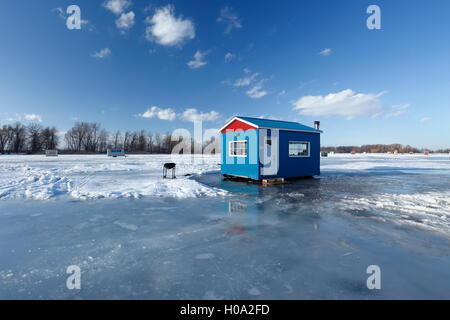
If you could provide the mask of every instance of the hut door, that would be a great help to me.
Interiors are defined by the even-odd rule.
[[[260,151],[260,176],[274,176],[278,174],[279,164],[279,130],[275,129],[260,129],[259,131]]]

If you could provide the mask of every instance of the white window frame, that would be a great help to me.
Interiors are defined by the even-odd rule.
[[[230,141],[229,144],[229,149],[228,147],[229,152],[230,153],[228,153],[230,157],[239,157],[243,158],[247,157],[248,153],[248,144],[247,140],[238,140],[236,141]],[[232,149],[231,147],[233,143],[238,143],[240,142],[244,142],[245,144],[245,155],[234,155],[231,153]]]
[[[289,141],[288,144],[288,156],[291,158],[301,158],[310,157],[310,142],[308,141]],[[289,152],[289,144],[292,144],[290,143],[307,144],[308,155],[290,155]]]

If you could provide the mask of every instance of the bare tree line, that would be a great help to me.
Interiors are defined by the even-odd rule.
[[[66,151],[74,153],[104,153],[107,149],[114,148],[122,148],[128,153],[147,153],[166,154],[171,153],[175,146],[182,141],[185,146],[185,151],[190,148],[194,153],[195,141],[191,138],[173,137],[169,132],[165,134],[155,133],[143,130],[135,131],[124,131],[126,132],[117,131],[110,133],[104,129],[97,123],[77,122],[64,136],[66,144]],[[204,143],[203,147],[215,142],[216,139],[212,138]]]
[[[201,150],[208,145],[211,150],[211,143],[215,143],[214,137],[207,141],[201,146],[195,143],[193,139],[184,137],[174,137],[169,133],[164,134],[148,132],[144,130],[123,132],[117,131],[111,134],[107,130],[103,129],[99,123],[93,122],[76,122],[72,128],[66,132],[63,137],[65,144],[65,148],[59,148],[59,150],[67,153],[105,153],[108,148],[124,148],[127,153],[171,153],[176,145],[183,145],[184,151],[191,149],[192,154],[195,150]],[[60,136],[55,127],[44,127],[37,123],[32,123],[27,125],[17,122],[11,125],[0,125],[0,153],[41,153],[48,149],[57,149],[60,145]],[[213,152],[217,152],[217,148],[213,148]]]
[[[36,153],[48,149],[56,149],[59,142],[59,138],[55,127],[43,127],[42,125],[35,123],[30,124],[26,126],[18,122],[11,125],[0,125],[0,154],[11,153]]]
[[[69,153],[105,153],[108,148],[123,148],[128,153],[149,153],[164,154],[171,153],[176,145],[183,147],[185,152],[188,148],[192,153],[205,148],[213,153],[220,153],[220,148],[214,136],[200,145],[191,138],[173,137],[170,133],[162,134],[143,130],[135,131],[117,131],[110,133],[95,122],[76,122],[72,128],[65,133],[64,137],[65,147],[63,151]],[[0,125],[0,153],[39,153],[49,149],[57,149],[60,144],[60,137],[55,127],[45,127],[37,123],[26,125],[19,122],[9,125]],[[374,145],[326,147],[322,147],[321,151],[341,153],[361,152],[372,153],[384,153],[391,152],[408,153],[434,152],[430,149],[419,149],[408,145],[394,144],[373,144]],[[449,153],[450,149],[442,149],[434,151],[440,153]]]

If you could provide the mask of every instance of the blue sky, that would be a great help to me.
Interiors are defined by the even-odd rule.
[[[0,124],[16,121],[40,121],[45,125],[56,125],[61,132],[69,129],[75,121],[97,121],[110,131],[144,129],[154,132],[165,132],[180,128],[193,129],[192,119],[204,119],[203,128],[218,128],[231,116],[237,114],[298,121],[311,126],[314,120],[321,120],[323,132],[322,145],[356,145],[374,143],[402,143],[421,147],[438,148],[450,146],[450,40],[449,1],[319,1],[225,1],[189,0],[171,1],[118,0],[25,1],[0,1]],[[66,8],[72,4],[80,6],[83,23],[80,31],[66,28]],[[373,3],[381,8],[381,30],[368,30],[366,8]]]

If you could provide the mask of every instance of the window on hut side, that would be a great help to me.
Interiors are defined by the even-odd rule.
[[[307,142],[289,141],[289,157],[309,157],[310,155],[310,150],[309,152],[310,147],[309,142]]]
[[[232,157],[246,157],[247,155],[247,141],[231,141],[229,145],[229,155]]]

